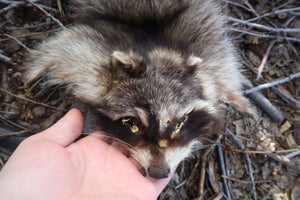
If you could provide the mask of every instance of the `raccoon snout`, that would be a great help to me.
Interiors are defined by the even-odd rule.
[[[165,167],[161,168],[153,167],[150,166],[148,169],[148,175],[153,178],[158,179],[166,178],[168,177],[170,172],[170,168],[169,167]]]

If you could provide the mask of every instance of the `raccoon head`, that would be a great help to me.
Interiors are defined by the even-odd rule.
[[[117,76],[116,83],[111,87],[106,95],[97,103],[90,103],[90,108],[89,112],[92,113],[91,122],[94,130],[101,130],[110,135],[127,144],[132,157],[142,165],[148,175],[154,178],[166,178],[173,169],[177,166],[180,161],[189,156],[193,149],[198,148],[207,143],[207,139],[212,137],[212,134],[217,132],[220,125],[221,118],[218,116],[219,110],[215,102],[205,99],[202,94],[203,88],[200,80],[197,79],[196,74],[197,65],[201,63],[201,59],[191,56],[184,56],[172,51],[165,49],[161,49],[149,52],[146,56],[139,56],[135,55],[131,52],[126,53],[117,51],[112,54],[112,68],[122,71],[114,72]]]

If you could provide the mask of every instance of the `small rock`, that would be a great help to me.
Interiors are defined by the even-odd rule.
[[[33,108],[32,111],[34,115],[34,116],[39,117],[41,117],[45,115],[46,110],[44,106],[37,106]]]

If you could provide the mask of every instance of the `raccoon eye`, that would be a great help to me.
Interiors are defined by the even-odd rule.
[[[171,135],[171,139],[176,138],[174,137],[178,136],[179,133],[182,128],[186,123],[188,119],[188,115],[185,115],[179,122],[176,126],[174,130]]]
[[[137,120],[133,118],[124,118],[120,121],[122,121],[123,125],[128,126],[132,132],[132,133],[136,133],[140,130],[139,129],[137,125],[136,126]]]

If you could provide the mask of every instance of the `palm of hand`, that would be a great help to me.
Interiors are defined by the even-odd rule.
[[[142,176],[131,161],[118,150],[102,141],[99,135],[95,134],[90,135],[74,143],[72,143],[80,134],[83,126],[82,117],[78,110],[73,110],[51,128],[26,140],[21,144],[0,173],[0,195],[9,195],[9,199],[16,199],[21,192],[23,199],[155,199],[163,188],[170,179],[156,180]]]

